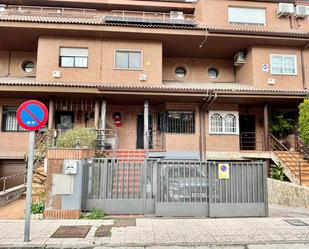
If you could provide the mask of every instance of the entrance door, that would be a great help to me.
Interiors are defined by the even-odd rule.
[[[73,128],[73,112],[56,112],[55,116],[56,124],[56,129],[60,131],[65,131],[69,130]]]
[[[240,115],[240,149],[243,150],[255,150],[256,148],[256,142],[255,123],[255,115]]]
[[[138,114],[137,117],[137,144],[136,148],[139,149],[144,149],[144,115],[142,114]],[[152,115],[149,115],[149,119],[148,117],[149,123],[148,127],[149,133],[149,149],[152,149],[152,144],[153,146],[152,139]]]

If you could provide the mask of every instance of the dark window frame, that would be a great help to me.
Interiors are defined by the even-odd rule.
[[[81,68],[83,69],[88,68],[88,56],[59,56],[59,67],[66,68]],[[76,65],[76,58],[86,58],[87,60],[87,65],[85,67],[77,66]],[[66,66],[62,65],[62,58],[73,58],[73,66]]]
[[[18,123],[16,117],[16,115],[18,107],[12,106],[3,106],[2,118],[1,131],[4,132],[26,132]],[[14,112],[15,120],[15,121],[17,125],[17,129],[6,129],[6,125],[7,115],[6,117],[7,113],[5,112],[10,112],[8,111]],[[12,109],[10,110],[5,110],[7,109]]]

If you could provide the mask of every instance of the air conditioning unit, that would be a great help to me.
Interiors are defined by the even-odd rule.
[[[277,13],[278,17],[285,16],[289,16],[293,14],[294,14],[294,4],[288,3],[279,3]]]
[[[298,18],[304,18],[308,16],[309,16],[309,6],[299,5],[297,5],[295,9],[295,17]]]
[[[238,52],[234,57],[234,65],[237,66],[243,66],[241,65],[245,64],[245,53],[242,51]]]
[[[60,71],[53,71],[52,73],[52,77],[55,78],[60,78],[61,76],[61,75]]]
[[[182,11],[170,11],[170,19],[177,20],[184,20],[184,15]]]

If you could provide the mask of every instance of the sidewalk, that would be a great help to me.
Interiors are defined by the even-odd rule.
[[[0,248],[33,246],[65,247],[74,248],[78,247],[113,246],[121,246],[126,248],[129,246],[160,246],[177,245],[196,246],[213,244],[216,245],[239,245],[276,243],[280,244],[287,243],[307,243],[309,249],[309,226],[294,226],[285,222],[285,218],[244,218],[222,219],[196,219],[140,218],[136,220],[136,226],[124,227],[113,227],[111,231],[111,237],[98,238],[93,236],[98,226],[114,224],[112,220],[35,220],[31,221],[31,241],[27,243],[23,242],[23,236],[24,220],[0,220]],[[92,225],[91,229],[85,239],[70,238],[61,239],[49,237],[62,225]],[[309,224],[309,218],[297,218],[300,220]],[[296,247],[299,248],[308,248],[306,247]]]

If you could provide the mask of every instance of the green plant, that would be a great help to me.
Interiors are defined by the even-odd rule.
[[[89,129],[81,127],[77,127],[66,132],[60,136],[57,142],[57,146],[61,148],[75,148],[79,145],[82,148],[95,148],[96,144],[95,139],[96,141],[97,137],[96,131]]]
[[[277,165],[271,165],[270,173],[270,177],[274,179],[283,181],[287,181],[288,179],[284,173],[283,168],[279,162]]]
[[[42,201],[37,201],[39,202],[32,203],[31,206],[31,213],[34,214],[40,214],[44,212],[45,206],[44,202]]]
[[[288,134],[293,132],[294,124],[293,126],[293,121],[294,120],[285,118],[283,113],[273,112],[270,117],[270,121],[269,130],[274,136],[280,139],[285,138]]]
[[[306,98],[299,106],[299,132],[301,137],[308,146],[309,144],[309,98]]]
[[[105,214],[103,210],[96,208],[92,208],[90,211],[90,212],[83,214],[81,218],[86,219],[103,219],[105,216]]]

